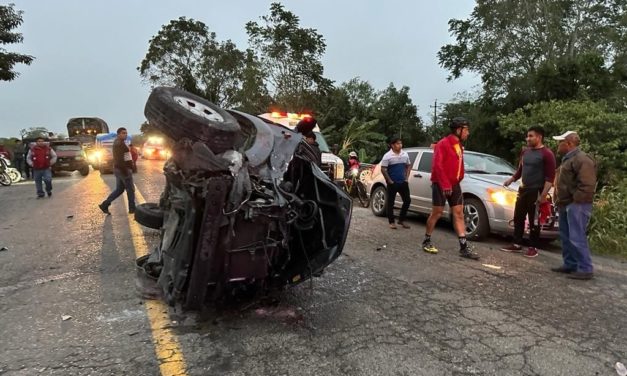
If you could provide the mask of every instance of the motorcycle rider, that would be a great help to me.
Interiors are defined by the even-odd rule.
[[[355,168],[359,169],[360,165],[360,161],[359,160],[356,152],[355,151],[351,151],[349,154],[348,165],[348,170],[351,171]]]
[[[44,191],[42,185],[42,180],[45,184],[46,192],[49,198],[52,196],[52,175],[51,166],[55,164],[57,159],[57,155],[51,147],[45,143],[44,138],[40,137],[36,138],[36,143],[29,151],[27,157],[27,164],[33,168],[33,177],[35,181],[37,196],[37,198],[44,198]]]

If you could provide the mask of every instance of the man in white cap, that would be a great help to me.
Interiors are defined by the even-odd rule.
[[[552,138],[558,141],[558,153],[563,156],[562,162],[558,170],[556,180],[556,204],[559,209],[559,228],[562,245],[563,266],[550,269],[555,272],[568,274],[569,279],[590,280],[593,276],[593,269],[587,237],[586,230],[591,215],[593,198],[597,181],[595,160],[579,149],[580,139],[577,133],[572,131],[568,131],[563,134]]]

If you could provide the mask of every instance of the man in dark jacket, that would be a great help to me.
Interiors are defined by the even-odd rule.
[[[17,140],[15,144],[14,150],[13,161],[14,166],[19,172],[21,177],[24,170],[25,160],[25,151],[24,146],[21,140]]]
[[[129,132],[124,128],[117,129],[117,136],[113,144],[113,160],[114,174],[116,178],[116,188],[98,207],[106,214],[110,214],[108,209],[112,202],[126,190],[128,199],[129,209],[129,214],[135,213],[135,193],[132,170],[133,168],[133,162],[129,147],[125,143]]]
[[[556,204],[559,209],[559,228],[562,245],[563,265],[550,270],[555,272],[569,274],[568,278],[587,280],[593,278],[593,269],[586,232],[587,226],[591,216],[592,204],[597,182],[596,165],[593,159],[584,152],[579,149],[580,139],[576,132],[568,131],[561,135],[552,138],[559,141],[558,148],[558,153],[564,156],[557,173],[556,184]]]

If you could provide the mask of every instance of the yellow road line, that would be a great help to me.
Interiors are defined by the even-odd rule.
[[[182,376],[187,375],[185,361],[178,341],[175,335],[169,327],[171,323],[168,313],[168,307],[162,300],[146,300],[145,305],[148,318],[150,323],[155,351],[159,364],[161,376],[172,376],[177,375]],[[139,225],[130,214],[129,216],[129,226],[136,256],[139,257],[149,253],[148,247],[145,240],[143,232]],[[138,204],[146,201],[137,188],[135,190],[136,201]],[[125,194],[124,197],[128,208],[128,202]]]

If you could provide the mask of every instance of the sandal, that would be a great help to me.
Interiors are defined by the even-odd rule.
[[[398,224],[403,227],[403,228],[408,229],[411,227],[403,222],[399,221]]]
[[[390,229],[397,229],[397,228],[396,224],[392,223],[390,224],[389,225]]]

